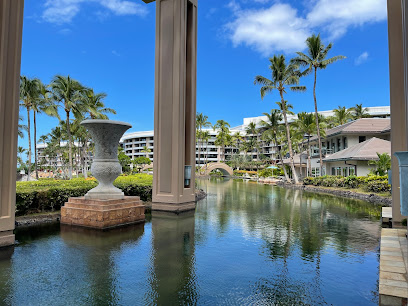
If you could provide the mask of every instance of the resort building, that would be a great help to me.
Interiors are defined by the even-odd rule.
[[[368,115],[377,119],[384,123],[386,122],[388,130],[383,133],[380,137],[376,131],[370,134],[363,132],[360,136],[351,132],[356,126],[353,122],[348,123],[344,126],[335,128],[327,132],[327,143],[329,147],[325,151],[325,156],[356,144],[376,135],[380,138],[389,140],[390,130],[389,124],[390,120],[390,106],[383,107],[368,107]],[[272,142],[261,141],[260,135],[247,135],[246,130],[250,123],[255,123],[258,128],[262,122],[267,120],[266,116],[253,117],[244,118],[242,125],[230,129],[231,135],[237,134],[242,137],[241,143],[251,137],[256,137],[260,146],[259,150],[255,150],[252,152],[242,152],[239,154],[245,154],[254,160],[258,160],[262,157],[271,160],[277,160],[278,147]],[[225,158],[222,148],[215,144],[218,131],[211,129],[203,129],[211,134],[208,143],[197,143],[196,148],[196,165],[203,165],[209,162],[219,162],[224,160],[228,160],[235,154],[239,152],[237,145],[240,142],[235,142],[234,146],[229,146],[225,148]],[[149,157],[153,162],[154,142],[154,132],[152,131],[126,133],[120,141],[126,155],[132,159],[141,156]],[[313,166],[313,170],[318,176],[320,167],[315,158],[318,154],[318,147],[316,141],[312,155],[314,157]],[[332,110],[319,112],[323,116],[328,117],[333,116],[334,112]],[[297,115],[288,115],[289,122],[293,122],[297,119]],[[302,157],[302,162],[306,163],[307,158]],[[301,160],[297,157],[299,164]],[[351,125],[349,129],[346,128]]]
[[[391,143],[390,139],[391,131],[391,123],[389,118],[362,118],[328,130],[322,140],[323,166],[324,175],[338,175],[347,176],[351,175],[366,176],[370,171],[371,167],[368,163],[373,160],[378,160],[377,153],[387,153],[391,156]],[[320,161],[317,137],[310,138],[312,175],[319,176],[320,168]],[[294,157],[296,171],[300,177],[306,176],[307,170],[307,153],[303,153],[302,155],[298,154]],[[291,160],[285,159],[284,164],[289,165]]]

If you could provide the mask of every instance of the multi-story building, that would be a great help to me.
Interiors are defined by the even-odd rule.
[[[208,142],[201,143],[197,143],[196,150],[196,165],[202,165],[209,162],[218,162],[224,160],[229,160],[235,154],[239,153],[237,144],[242,143],[251,138],[255,137],[260,145],[259,149],[254,149],[253,152],[240,152],[256,160],[260,159],[261,155],[267,159],[273,160],[277,159],[278,147],[272,142],[262,141],[259,135],[248,135],[246,130],[250,123],[254,122],[258,128],[261,122],[267,120],[266,116],[243,118],[243,124],[239,126],[231,128],[231,135],[241,135],[242,141],[235,141],[233,146],[227,146],[224,150],[215,144],[218,131],[211,129],[204,129],[204,131],[208,131],[210,136]],[[381,127],[385,130],[380,133],[377,131],[360,131],[365,133],[350,132],[357,126],[351,122],[328,131],[323,141],[324,153],[324,157],[337,152],[369,139],[374,136],[389,141],[390,129],[382,124],[375,126],[379,128]],[[154,131],[141,131],[139,132],[131,132],[124,135],[120,141],[126,155],[133,159],[144,155],[153,161],[154,145]],[[377,118],[389,118],[390,114],[390,107],[370,107],[368,110],[369,116]],[[312,161],[313,173],[319,175],[318,150],[318,146],[316,138],[311,138],[312,150]],[[45,156],[44,151],[46,144],[37,144],[39,160],[43,159],[49,162],[56,163],[58,168],[62,165],[60,156],[51,160],[48,156]],[[326,117],[334,115],[333,111],[323,111],[319,113]],[[297,119],[297,115],[289,115],[287,119],[291,122]],[[389,119],[379,119],[375,122],[389,122]],[[299,164],[301,159],[303,164],[306,158],[297,157]],[[78,147],[77,143],[74,147]]]
[[[124,149],[126,155],[133,159],[142,156],[148,156],[153,162],[154,140],[154,131],[146,131],[144,132],[133,132],[124,135],[121,140],[121,144]],[[267,120],[267,116],[260,116],[256,117],[243,118],[243,124],[239,126],[230,129],[232,135],[237,133],[245,140],[251,137],[256,137],[261,148],[252,151],[244,153],[254,160],[260,159],[261,153],[265,158],[273,160],[277,158],[277,154],[278,150],[276,146],[273,142],[266,142],[261,140],[259,135],[247,135],[246,130],[250,123],[255,123],[259,128],[261,122]],[[196,163],[202,165],[208,162],[218,162],[224,160],[224,156],[223,151],[220,146],[215,145],[216,137],[218,132],[211,129],[203,129],[209,132],[210,136],[208,143],[197,143],[196,150]],[[343,137],[341,141],[334,136],[326,138],[329,143],[328,152],[337,148],[343,148],[347,145],[352,146],[356,141],[354,137]],[[368,108],[368,113],[371,117],[380,118],[390,118],[390,107],[386,107],[372,107]],[[229,160],[231,156],[239,152],[237,145],[225,147],[225,160]],[[320,114],[326,117],[335,115],[333,111],[321,111]],[[297,119],[297,115],[288,115],[289,122],[293,122]],[[313,145],[313,157],[318,151]],[[319,166],[314,163],[313,168],[318,171]],[[146,146],[150,152],[144,152]],[[198,155],[200,146],[200,157]],[[368,134],[364,136],[370,138]]]

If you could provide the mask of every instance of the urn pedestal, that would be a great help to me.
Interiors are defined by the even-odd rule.
[[[121,166],[118,160],[117,152],[120,139],[126,130],[132,126],[123,122],[104,120],[86,120],[81,123],[90,133],[95,145],[93,162],[91,166],[91,172],[98,181],[98,186],[88,192],[84,197],[74,198],[70,198],[61,209],[61,223],[64,224],[88,227],[99,229],[106,229],[145,221],[145,208],[139,197],[125,197],[123,192],[113,185],[114,180],[121,174]]]

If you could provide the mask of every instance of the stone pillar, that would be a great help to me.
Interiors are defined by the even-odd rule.
[[[196,68],[197,46],[197,0],[156,0],[156,72],[155,86],[154,163],[153,196],[153,210],[180,211],[195,209],[195,125],[196,103]],[[185,186],[185,166],[192,166],[190,183]],[[148,3],[152,0],[142,0]]]
[[[14,244],[15,239],[13,234],[15,218],[15,199],[16,177],[17,149],[18,138],[19,84],[21,56],[23,17],[23,12],[24,0],[1,0],[0,3],[0,247]]]
[[[407,107],[405,98],[406,90],[406,84],[404,80],[404,66],[407,62],[404,59],[404,49],[403,38],[406,33],[406,27],[403,22],[403,15],[402,4],[406,5],[405,1],[387,0],[388,20],[389,48],[390,91],[391,121],[391,140],[392,162],[392,199],[393,205],[392,210],[393,222],[401,222],[403,218],[400,212],[400,193],[399,170],[398,160],[394,154],[395,152],[408,150],[407,141]]]

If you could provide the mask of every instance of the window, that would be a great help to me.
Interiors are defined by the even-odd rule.
[[[349,170],[349,174],[350,176],[354,176],[355,174],[355,168],[354,167],[350,167]]]
[[[341,149],[341,140],[339,137],[337,140],[337,151],[340,151]]]
[[[332,175],[335,176],[336,174],[336,168],[334,167],[332,167]]]
[[[348,148],[348,146],[347,137],[344,137],[343,140],[343,147],[344,149]]]
[[[348,167],[344,167],[343,170],[343,176],[346,177],[348,176],[348,170],[349,168]]]
[[[365,141],[366,141],[366,136],[359,136],[359,143],[361,143]]]
[[[336,174],[337,176],[341,176],[341,175],[342,168],[341,167],[337,167],[336,170]]]

